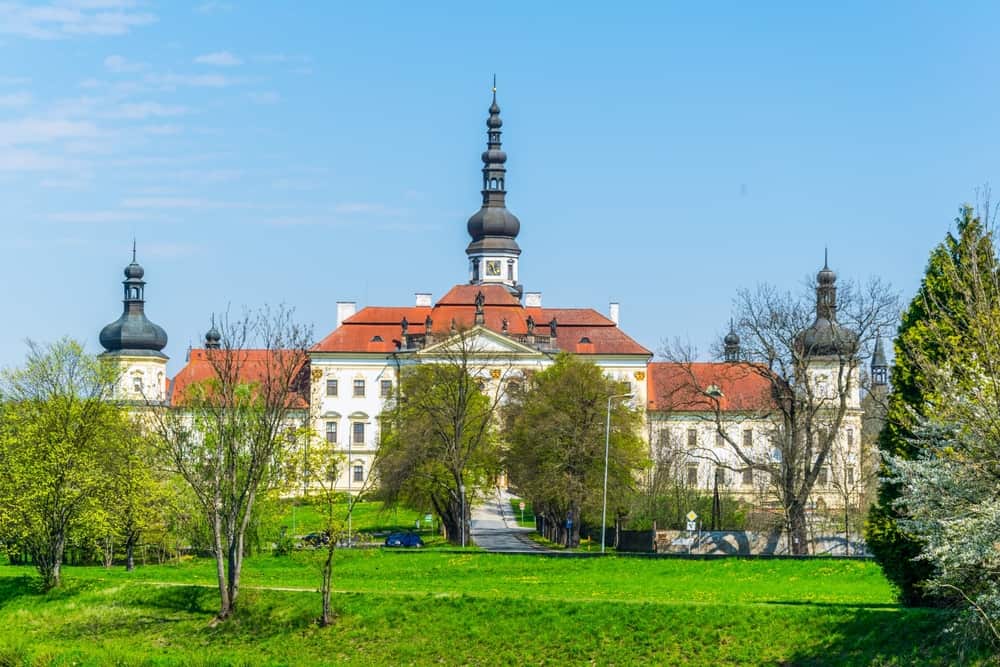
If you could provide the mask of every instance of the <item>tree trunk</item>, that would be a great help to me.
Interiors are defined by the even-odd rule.
[[[213,520],[213,528],[214,550],[216,561],[217,575],[220,597],[220,608],[217,617],[218,620],[224,620],[230,616],[232,612],[232,602],[229,594],[229,590],[226,573],[226,555],[222,543],[222,528],[220,516],[215,516]]]
[[[63,535],[58,534],[47,544],[42,546],[42,551],[32,554],[37,569],[42,578],[42,588],[47,591],[59,587],[61,583],[61,567],[63,559],[65,541]]]
[[[135,569],[134,554],[134,549],[138,538],[138,534],[134,533],[127,538],[125,546],[126,556],[126,571],[131,572]]]
[[[808,542],[806,517],[804,504],[797,501],[793,501],[788,508],[789,530],[791,553],[794,555],[806,555],[808,552]]]
[[[322,580],[322,614],[319,623],[321,627],[326,627],[332,624],[333,620],[333,616],[331,608],[332,570],[332,563],[335,547],[335,541],[331,538],[327,551],[326,558],[323,565]]]
[[[111,535],[107,535],[101,542],[103,560],[103,564],[106,569],[110,569],[113,565],[114,549],[114,537]]]

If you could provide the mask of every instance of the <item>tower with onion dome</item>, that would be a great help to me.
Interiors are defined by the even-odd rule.
[[[472,239],[466,250],[469,262],[470,285],[498,284],[519,297],[523,291],[518,276],[518,262],[521,251],[516,241],[520,226],[519,219],[506,208],[506,153],[502,150],[500,109],[496,100],[496,86],[494,77],[493,98],[486,123],[488,131],[487,150],[482,153],[483,168],[482,207],[468,219],[467,229]]]
[[[165,400],[167,392],[166,365],[168,358],[162,351],[167,343],[167,335],[163,328],[150,321],[144,312],[144,270],[136,260],[135,244],[133,244],[132,262],[124,269],[123,314],[116,320],[101,329],[99,340],[105,351],[102,356],[119,362],[121,373],[115,393],[118,399],[140,403],[159,403]]]
[[[817,273],[816,300],[816,312],[814,322],[796,336],[794,348],[798,371],[806,375],[818,400],[829,403],[830,408],[836,403],[835,399],[846,391],[848,410],[860,409],[860,385],[858,361],[858,337],[855,332],[841,325],[837,320],[837,275],[828,265],[828,259],[825,255],[823,268]]]

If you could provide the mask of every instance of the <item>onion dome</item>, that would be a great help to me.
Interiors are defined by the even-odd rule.
[[[729,362],[734,362],[739,360],[741,339],[735,331],[732,319],[729,333],[723,338],[724,348],[724,359]]]
[[[101,330],[99,338],[107,353],[124,354],[133,354],[141,356],[164,356],[161,351],[167,344],[167,335],[163,328],[150,321],[144,313],[144,269],[136,262],[134,245],[132,261],[125,269],[123,313],[119,319],[107,325]]]
[[[836,319],[836,274],[828,266],[828,262],[824,261],[824,267],[817,273],[816,304],[816,318],[812,325],[797,335],[796,340],[797,353],[804,357],[844,357],[856,354],[858,346],[858,337],[854,332],[840,325]]]
[[[217,329],[214,322],[214,317],[213,319],[211,327],[205,335],[205,349],[220,349],[221,345],[221,334]]]
[[[494,80],[493,99],[486,124],[488,129],[488,141],[487,150],[482,153],[483,169],[482,208],[469,218],[467,228],[472,240],[467,249],[467,254],[475,254],[487,250],[507,250],[519,255],[520,249],[515,239],[520,229],[520,223],[517,217],[506,208],[505,197],[506,153],[502,150],[500,109],[496,100],[496,89]]]

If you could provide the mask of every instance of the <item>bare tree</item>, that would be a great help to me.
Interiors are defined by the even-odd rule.
[[[311,330],[294,322],[292,310],[282,307],[246,313],[236,320],[226,315],[219,320],[219,343],[206,349],[189,382],[175,389],[173,410],[151,410],[160,442],[175,468],[192,489],[211,530],[220,596],[219,621],[231,616],[238,598],[246,532],[252,517],[256,500],[279,482],[281,462],[293,441],[286,435],[306,418],[309,389],[307,349],[311,346]]]
[[[743,410],[734,410],[724,388],[694,371],[696,352],[689,346],[669,344],[664,354],[688,372],[687,389],[702,406],[701,414],[715,425],[715,430],[742,465],[771,477],[773,488],[784,513],[792,554],[807,554],[807,511],[816,483],[842,435],[842,427],[849,422],[860,427],[861,362],[871,351],[878,329],[889,330],[898,320],[898,296],[876,277],[863,284],[849,282],[837,290],[835,273],[825,266],[817,276],[814,308],[807,293],[791,294],[767,285],[740,291],[735,300],[736,330],[742,336],[740,359],[724,365],[735,386],[739,386],[738,375],[757,378],[763,394],[746,403]],[[756,441],[749,448],[729,429],[735,417],[767,425],[767,447]]]

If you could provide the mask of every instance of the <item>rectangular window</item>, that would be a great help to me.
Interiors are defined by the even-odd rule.
[[[353,482],[364,482],[364,473],[362,465],[358,464],[353,466]]]
[[[329,443],[337,443],[337,421],[326,421],[326,441]]]
[[[742,472],[742,486],[753,486],[753,472],[752,468],[745,468]]]
[[[354,422],[353,425],[353,444],[364,444],[365,440],[365,424],[362,422]]]
[[[335,379],[327,379],[326,384],[326,396],[336,397],[338,394],[338,381]]]
[[[715,445],[717,447],[723,447],[725,443],[725,439],[722,433],[716,432]]]
[[[829,475],[828,470],[825,466],[820,469],[819,474],[817,480],[817,484],[824,487],[828,485],[829,481]]]
[[[353,383],[353,397],[365,397],[365,379],[356,379]]]
[[[717,486],[725,486],[726,482],[725,468],[721,466],[716,466],[715,471],[715,482]]]
[[[697,430],[692,428],[687,430],[687,444],[689,448],[693,448],[697,447]]]
[[[698,464],[688,464],[687,469],[687,481],[688,485],[692,487],[696,487],[698,483]]]
[[[380,394],[382,398],[386,398],[390,397],[392,390],[392,380],[382,380],[380,386]]]
[[[854,433],[853,429],[848,428],[846,432],[847,438],[847,446],[849,450],[853,448],[854,440]]]
[[[753,433],[752,429],[745,429],[742,435],[743,449],[751,449],[753,445]]]
[[[143,388],[142,383],[142,379],[140,375],[135,375],[133,378],[133,390],[136,392],[142,392]]]
[[[849,486],[854,484],[854,471],[853,467],[848,467],[846,471],[846,479]]]

